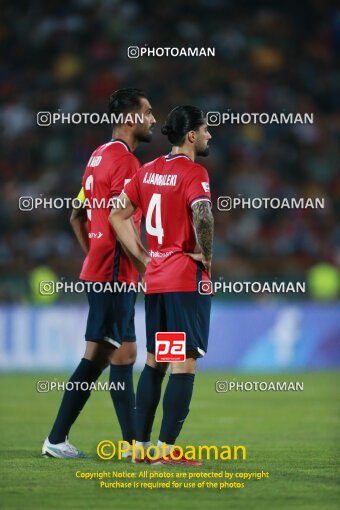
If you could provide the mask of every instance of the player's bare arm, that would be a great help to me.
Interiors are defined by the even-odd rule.
[[[123,192],[120,197],[121,201],[118,207],[112,209],[109,218],[109,222],[114,229],[121,244],[124,250],[131,260],[140,274],[144,275],[147,266],[150,261],[149,254],[142,244],[137,231],[131,221],[132,217],[136,210],[135,206],[134,206],[126,195]]]
[[[87,214],[85,208],[81,207],[82,208],[73,209],[71,214],[70,221],[72,228],[81,247],[87,256],[89,248],[89,244],[87,224]]]
[[[200,261],[205,265],[210,278],[211,274],[211,266],[213,242],[214,221],[210,202],[206,201],[199,201],[193,205],[192,209],[193,215],[193,220],[198,244],[201,250],[201,253],[195,253],[187,254],[195,260]]]
[[[123,244],[121,244],[122,248],[126,254],[128,256],[135,266],[136,268],[138,264],[138,262]],[[140,243],[141,243],[140,237],[135,224],[133,217],[131,217],[130,220],[131,224],[136,236]],[[144,274],[141,273],[143,277],[142,278],[142,282],[144,282]]]

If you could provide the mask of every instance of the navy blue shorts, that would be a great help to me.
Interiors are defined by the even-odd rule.
[[[147,349],[149,353],[155,354],[155,336],[156,332],[186,332],[186,350],[195,350],[199,358],[207,352],[210,320],[211,300],[211,295],[202,295],[197,292],[171,292],[165,293],[149,294],[145,296]]]
[[[135,305],[137,293],[132,291],[119,293],[106,291],[96,292],[92,289],[88,289],[87,294],[89,305],[89,311],[85,336],[86,340],[97,342],[102,341],[106,341],[114,346],[119,348],[123,341],[132,342],[136,341],[134,321],[135,309]]]

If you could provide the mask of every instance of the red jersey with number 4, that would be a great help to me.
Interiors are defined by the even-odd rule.
[[[134,175],[140,167],[139,161],[131,152],[128,146],[124,141],[116,139],[99,147],[92,153],[84,174],[82,184],[86,201],[91,202],[92,207],[87,208],[89,244],[89,252],[85,259],[80,276],[82,280],[104,282],[117,281],[129,283],[138,283],[138,273],[122,248],[114,232],[109,223],[108,219],[112,206],[110,199],[119,196],[125,185]],[[134,218],[138,230],[140,226],[141,212],[139,210]]]
[[[145,277],[146,287],[146,293],[191,292],[198,290],[198,282],[203,280],[210,281],[202,264],[195,261],[184,253],[193,252],[196,245],[196,238],[192,218],[192,206],[199,201],[210,201],[209,177],[205,168],[193,162],[190,158],[183,154],[174,155],[162,156],[153,161],[142,166],[133,179],[125,186],[124,191],[134,205],[140,208],[146,220],[147,242],[151,261],[147,268]]]

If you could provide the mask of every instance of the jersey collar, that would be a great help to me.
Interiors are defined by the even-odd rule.
[[[190,161],[192,161],[187,155],[183,153],[175,154],[174,155],[170,153],[165,156],[166,161],[167,160],[171,160],[179,157],[184,157]]]
[[[113,138],[109,141],[112,142],[119,142],[123,144],[127,149],[130,152],[132,152],[130,148],[127,143],[123,140],[118,138]]]

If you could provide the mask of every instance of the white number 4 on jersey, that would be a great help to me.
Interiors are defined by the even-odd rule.
[[[161,214],[161,194],[154,193],[150,201],[146,217],[146,230],[149,235],[156,236],[158,240],[158,244],[162,244],[162,240],[164,236],[164,231],[162,227]],[[152,225],[152,216],[155,209],[155,226]]]

